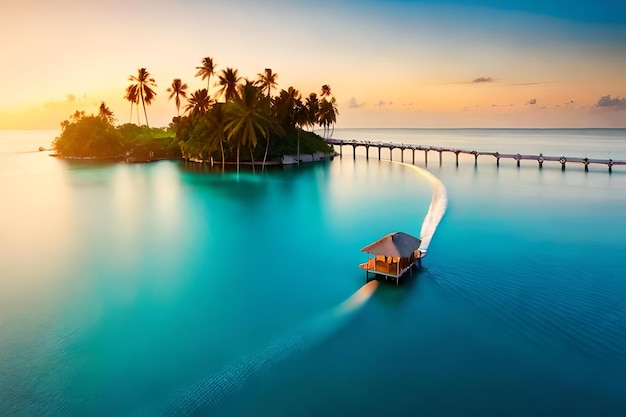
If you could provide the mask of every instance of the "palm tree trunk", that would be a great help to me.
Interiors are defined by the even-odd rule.
[[[223,139],[222,141],[220,137],[220,143],[222,159],[221,162],[222,169],[222,173],[224,173],[225,161],[224,149],[223,144]]]
[[[298,166],[300,163],[300,129],[298,129],[297,144],[297,154]]]
[[[267,138],[266,147],[265,151],[264,156],[262,167],[262,172],[264,172],[265,168],[266,160],[268,152],[269,144],[269,135]]]
[[[237,146],[237,172],[239,175],[240,169],[240,143],[238,143]]]
[[[252,148],[250,145],[249,150],[252,163],[253,173],[256,173],[255,168],[255,163],[252,150]]]
[[[143,91],[142,89],[141,95],[141,99],[144,112],[146,123],[146,125],[149,129],[149,124],[148,122],[147,115],[144,98]]]

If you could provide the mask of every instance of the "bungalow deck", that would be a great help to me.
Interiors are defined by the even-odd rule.
[[[419,248],[421,244],[421,240],[405,233],[401,232],[391,233],[360,250],[374,256],[368,259],[368,261],[358,266],[366,271],[366,281],[369,282],[370,278],[370,273],[395,280],[398,286],[399,280],[409,271],[412,275],[413,266],[421,267],[421,259],[424,254]]]

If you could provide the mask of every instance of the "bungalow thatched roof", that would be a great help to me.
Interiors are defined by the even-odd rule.
[[[396,233],[391,233],[376,241],[362,248],[361,251],[377,255],[382,255],[394,257],[401,257],[405,258],[410,257],[413,252],[419,248],[421,244],[421,240],[404,232],[394,232]]]

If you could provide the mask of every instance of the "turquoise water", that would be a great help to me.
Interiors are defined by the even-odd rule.
[[[367,258],[358,249],[381,236],[396,229],[418,235],[433,192],[427,181],[410,168],[358,155],[354,162],[350,151],[330,162],[276,170],[263,174],[211,174],[171,161],[140,165],[68,163],[31,150],[50,141],[56,132],[0,132],[0,233],[0,415],[159,415],[164,406],[200,386],[217,399],[220,387],[235,387],[199,415],[239,416],[452,415],[479,416],[625,415],[626,411],[626,278],[621,258],[626,248],[626,168],[591,166],[588,174],[579,166],[544,165],[507,163],[481,157],[475,168],[472,156],[462,157],[457,169],[453,155],[445,155],[442,167],[431,152],[428,169],[446,184],[449,208],[432,241],[422,269],[398,288],[382,283],[365,304],[346,319],[334,322],[326,315],[366,283],[364,273],[356,266]],[[381,140],[497,151],[626,159],[626,130],[523,131],[491,130],[397,130],[337,130],[336,138]],[[299,341],[314,330],[325,337]]]

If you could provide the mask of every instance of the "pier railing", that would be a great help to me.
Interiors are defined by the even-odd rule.
[[[335,139],[329,138],[325,141],[331,145],[339,147],[339,153],[342,157],[343,146],[352,146],[353,158],[356,158],[356,149],[359,147],[364,147],[366,151],[366,158],[369,159],[369,152],[370,148],[376,148],[378,152],[378,159],[381,160],[381,149],[389,149],[389,159],[393,161],[393,149],[401,149],[401,162],[404,162],[404,150],[412,150],[412,163],[415,164],[415,151],[424,151],[424,163],[428,165],[428,152],[433,151],[438,152],[439,164],[442,165],[442,153],[447,152],[455,154],[457,167],[459,162],[459,155],[464,154],[473,155],[477,165],[479,156],[491,156],[495,158],[498,167],[501,159],[512,159],[516,161],[518,168],[522,160],[537,161],[539,168],[543,167],[544,162],[559,162],[563,171],[567,163],[582,163],[586,172],[590,164],[599,164],[608,166],[609,173],[615,165],[626,165],[626,161],[609,159],[604,159],[581,157],[551,156],[524,154],[517,154],[493,152],[489,152],[451,148],[389,142],[377,141],[351,140]]]

